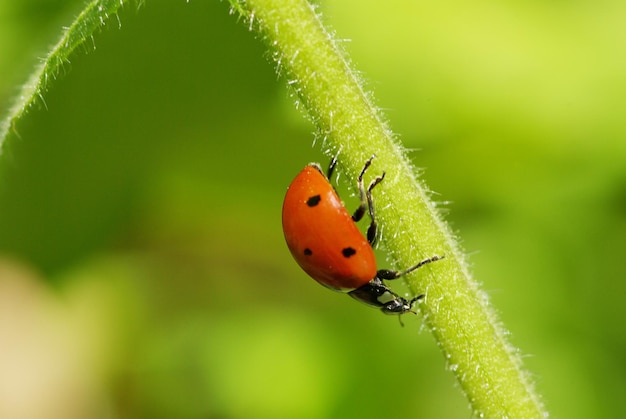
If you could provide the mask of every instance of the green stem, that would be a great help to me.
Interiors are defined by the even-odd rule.
[[[35,69],[28,80],[22,87],[7,115],[0,123],[0,154],[2,154],[4,143],[10,129],[38,99],[45,105],[43,96],[48,87],[49,82],[55,79],[57,75],[69,61],[69,57],[75,49],[89,41],[93,41],[93,35],[106,24],[116,15],[118,10],[132,0],[92,0],[81,12],[70,26],[65,29],[59,41],[52,48],[44,60]]]
[[[427,256],[444,254],[446,259],[426,266],[410,276],[407,281],[414,292],[426,293],[426,299],[420,306],[426,323],[444,354],[448,368],[454,372],[477,417],[541,418],[547,414],[532,386],[528,375],[522,368],[519,353],[505,340],[505,333],[483,293],[469,274],[465,258],[449,228],[442,220],[402,149],[386,125],[336,42],[324,27],[310,4],[303,0],[230,0],[233,8],[245,18],[251,29],[258,31],[265,39],[273,52],[273,58],[317,126],[329,154],[340,150],[340,161],[347,175],[354,178],[367,158],[375,154],[376,158],[371,173],[387,172],[386,180],[377,188],[377,215],[384,232],[382,242],[399,267],[410,266]]]

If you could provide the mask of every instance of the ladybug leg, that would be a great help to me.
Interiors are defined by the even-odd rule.
[[[364,185],[363,178],[366,171],[370,166],[374,157],[373,155],[371,158],[367,160],[358,177],[357,182],[359,193],[361,203],[352,216],[353,221],[357,222],[361,220],[365,214],[366,210],[368,211],[371,221],[367,231],[367,238],[369,243],[373,246],[377,237],[377,223],[374,216],[374,209],[372,195],[372,189],[383,180],[385,176],[385,171],[382,175],[377,177],[371,182],[366,190]]]
[[[417,264],[403,271],[398,271],[383,269],[377,271],[376,278],[387,280],[393,280],[401,277],[412,272],[417,269],[429,263],[437,261],[442,259],[446,256],[438,256],[436,255],[429,258],[425,259],[421,261]]]
[[[355,211],[352,216],[352,221],[356,222],[360,221],[363,217],[367,208],[367,204],[366,193],[363,181],[363,177],[367,169],[369,168],[374,157],[367,160],[357,179],[357,184],[359,192],[360,201],[360,205]]]
[[[337,155],[333,157],[330,163],[327,171],[326,176],[329,182],[330,182],[331,179],[338,161],[337,156]]]
[[[366,195],[368,209],[371,221],[367,231],[367,238],[369,243],[373,247],[377,239],[377,222],[375,217],[373,200],[372,197],[372,191],[374,187],[380,183],[384,178],[387,173],[383,171],[382,175],[375,178],[370,184],[367,190]]]

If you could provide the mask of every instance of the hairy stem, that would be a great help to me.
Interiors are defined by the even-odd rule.
[[[522,369],[519,353],[505,340],[505,331],[498,321],[486,297],[469,274],[464,256],[449,228],[441,219],[424,186],[417,178],[404,152],[387,127],[337,43],[325,28],[311,5],[306,0],[230,0],[233,7],[246,21],[251,29],[263,37],[271,50],[279,72],[283,74],[319,131],[326,152],[333,154],[338,152],[341,165],[349,177],[356,178],[365,160],[375,154],[376,158],[369,173],[387,171],[386,179],[376,189],[377,215],[384,232],[382,242],[399,267],[413,266],[418,261],[433,255],[445,255],[445,259],[427,265],[408,276],[408,282],[414,293],[425,293],[426,297],[420,308],[427,324],[443,353],[448,367],[455,374],[477,417],[541,418],[547,414],[532,386],[528,374]]]
[[[65,28],[57,44],[53,46],[46,57],[34,70],[29,79],[22,87],[8,113],[0,122],[0,154],[2,154],[4,142],[10,129],[38,99],[44,104],[43,96],[48,87],[50,81],[54,80],[68,62],[72,52],[77,48],[93,40],[93,35],[111,20],[116,15],[118,10],[126,4],[135,0],[91,0],[85,7],[70,26]]]

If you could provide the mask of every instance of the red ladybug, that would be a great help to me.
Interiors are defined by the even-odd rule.
[[[426,264],[443,258],[443,256],[433,256],[403,271],[396,271],[384,269],[377,270],[373,247],[377,237],[377,225],[374,213],[372,190],[385,178],[385,172],[373,180],[366,190],[363,181],[363,177],[374,157],[366,161],[357,181],[361,204],[353,214],[349,214],[330,182],[337,160],[332,159],[326,176],[317,163],[310,163],[298,174],[289,187],[284,200],[282,216],[283,230],[288,247],[296,261],[305,272],[321,284],[336,291],[345,292],[352,297],[368,305],[379,308],[384,314],[401,314],[411,311],[414,303],[424,296],[420,295],[410,300],[401,297],[386,286],[382,281],[396,279],[413,271]],[[361,233],[356,224],[364,215],[367,210],[371,220],[366,237]]]

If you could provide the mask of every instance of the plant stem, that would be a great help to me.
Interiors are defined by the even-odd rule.
[[[434,336],[445,357],[448,368],[454,372],[477,417],[504,418],[539,418],[548,416],[523,367],[519,354],[505,339],[505,333],[483,293],[469,274],[465,258],[449,228],[442,220],[402,149],[384,122],[337,43],[324,27],[312,6],[306,0],[230,0],[233,7],[244,18],[251,28],[261,34],[271,49],[273,58],[318,128],[327,154],[340,152],[340,162],[349,177],[355,178],[366,159],[375,154],[376,158],[370,173],[387,171],[386,179],[376,190],[377,215],[384,232],[382,242],[399,267],[407,267],[428,256],[445,255],[445,260],[427,265],[406,279],[413,292],[427,294],[420,307],[426,324]]]
[[[50,81],[55,79],[57,75],[69,61],[69,57],[74,50],[89,41],[93,42],[93,35],[105,25],[116,15],[119,9],[133,0],[92,0],[81,12],[69,27],[65,28],[59,41],[51,49],[46,57],[34,70],[29,79],[22,87],[8,113],[0,122],[0,154],[2,154],[4,142],[9,133],[10,129],[38,99],[44,104],[43,96],[47,89]]]

